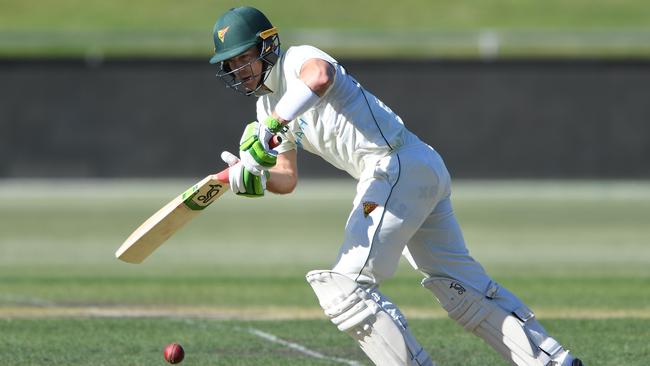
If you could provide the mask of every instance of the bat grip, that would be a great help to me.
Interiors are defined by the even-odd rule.
[[[275,148],[275,147],[279,146],[282,141],[282,139],[281,137],[277,135],[273,135],[271,139],[269,141],[269,145],[271,149]]]
[[[227,168],[216,174],[216,179],[224,183],[229,183],[229,168]],[[278,146],[279,146],[282,141],[281,137],[277,135],[274,135],[269,141],[269,147],[272,149]]]

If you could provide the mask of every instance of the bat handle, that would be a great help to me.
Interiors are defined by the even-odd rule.
[[[224,183],[228,183],[229,181],[229,168],[227,168],[216,174],[216,179]],[[274,135],[269,141],[269,147],[272,149],[278,146],[279,146],[282,141],[281,137],[277,135]]]
[[[269,141],[269,145],[271,149],[275,148],[275,147],[279,146],[282,141],[282,139],[281,137],[277,135],[273,135],[271,139]]]

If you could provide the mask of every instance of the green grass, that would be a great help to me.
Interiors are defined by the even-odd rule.
[[[568,55],[648,55],[647,39],[650,22],[650,7],[647,1],[637,0],[514,1],[510,0],[487,1],[433,2],[427,0],[355,2],[336,0],[325,3],[314,1],[286,1],[270,3],[266,1],[194,1],[190,4],[167,0],[91,2],[78,0],[63,0],[53,3],[43,0],[0,0],[0,56],[15,56],[154,55],[207,57],[211,51],[211,29],[217,17],[230,7],[246,4],[260,7],[279,28],[287,44],[311,41],[339,55],[366,55],[477,56],[476,31],[487,29],[505,32],[501,40],[502,46],[501,54],[514,56],[543,54]],[[627,31],[610,41],[611,31]]]
[[[328,356],[360,361],[366,360],[352,342],[326,321],[303,275],[313,268],[329,268],[336,255],[354,188],[352,181],[304,182],[294,195],[251,200],[225,195],[139,266],[115,261],[113,252],[137,225],[162,205],[193,183],[193,179],[152,183],[148,181],[0,181],[0,363],[10,365],[162,365],[162,347],[176,340],[186,347],[188,365],[335,365],[336,361],[317,359],[255,335],[250,329],[262,331]],[[650,233],[650,182],[525,182],[478,181],[455,183],[454,195],[455,208],[471,252],[499,282],[519,295],[537,314],[549,331],[592,365],[646,365],[650,352],[650,251],[646,246]],[[440,365],[506,365],[486,345],[448,320],[431,294],[419,285],[421,276],[402,263],[395,277],[385,282],[381,288],[407,313],[414,332]],[[248,225],[252,212],[264,212],[283,217],[283,226],[271,221],[258,227],[266,239],[259,243]]]
[[[165,344],[178,341],[186,350],[185,365],[336,365],[336,362],[316,359],[284,346],[265,341],[253,334],[251,330],[262,331],[328,356],[358,361],[362,365],[370,365],[360,350],[346,337],[341,334],[326,320],[308,320],[275,322],[265,321],[219,321],[210,319],[154,318],[94,318],[90,319],[34,319],[0,320],[3,336],[0,340],[0,350],[4,363],[17,366],[30,365],[164,365],[162,350]],[[574,351],[588,357],[589,365],[645,365],[650,354],[647,340],[650,335],[650,319],[582,320],[546,320],[547,328],[564,343],[571,344]],[[454,366],[503,366],[508,365],[479,339],[470,335],[448,319],[419,319],[410,322],[415,335],[427,348],[439,365]]]

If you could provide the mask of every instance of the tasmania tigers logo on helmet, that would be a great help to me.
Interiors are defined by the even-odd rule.
[[[228,26],[219,30],[218,29],[217,35],[219,40],[223,43],[224,41],[225,35],[227,31],[228,31],[230,27]]]

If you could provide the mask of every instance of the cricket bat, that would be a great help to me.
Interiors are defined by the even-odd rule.
[[[129,263],[140,263],[145,259],[177,231],[199,214],[207,207],[229,190],[229,182],[228,167],[221,172],[207,176],[168,203],[149,218],[130,235],[115,253],[116,258]],[[275,136],[270,142],[271,149],[281,142],[280,136]]]

